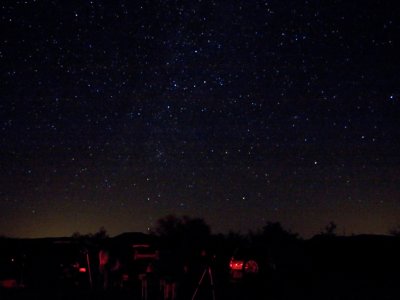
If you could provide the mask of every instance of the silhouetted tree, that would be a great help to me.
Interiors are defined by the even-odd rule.
[[[275,243],[294,241],[298,239],[298,234],[285,229],[283,227],[280,222],[267,222],[267,223],[262,229],[262,230],[261,234],[264,240]]]
[[[157,221],[157,226],[151,231],[156,235],[160,237],[171,246],[176,247],[192,247],[201,246],[209,240],[211,232],[209,225],[207,225],[203,219],[199,218],[191,218],[187,216],[184,216],[180,218],[173,215],[168,215],[168,216],[161,218]]]
[[[321,235],[330,236],[336,236],[337,224],[335,222],[331,221],[325,227],[323,232],[321,232]]]
[[[225,238],[226,242],[227,245],[232,249],[234,249],[249,242],[249,237],[248,235],[244,235],[240,233],[231,231],[229,231]]]
[[[105,228],[105,227],[101,226],[97,232],[93,234],[92,238],[95,240],[99,240],[99,241],[109,238],[107,231]]]
[[[400,225],[397,225],[399,226],[393,228],[389,230],[389,234],[393,235],[394,236],[400,237]]]
[[[287,269],[289,265],[293,265],[293,261],[297,260],[300,253],[298,245],[299,247],[300,240],[297,233],[294,233],[284,228],[280,222],[267,222],[262,228],[255,233],[249,233],[249,237],[252,245],[257,249],[263,249],[263,251],[268,260],[270,267],[276,271],[283,272],[283,270]]]
[[[155,235],[158,236],[163,247],[169,251],[172,251],[180,256],[180,259],[187,261],[199,256],[204,251],[208,252],[210,246],[211,236],[211,231],[209,225],[208,226],[202,218],[191,218],[187,216],[177,217],[174,215],[169,215],[158,220],[156,228],[154,230]]]
[[[157,235],[163,237],[172,237],[180,234],[181,227],[182,223],[182,220],[178,218],[174,215],[168,215],[164,217],[159,219],[158,219],[156,227],[151,231]]]
[[[105,228],[101,226],[97,232],[93,234],[93,233],[82,234],[79,232],[78,231],[73,233],[71,237],[72,238],[80,242],[87,243],[98,243],[103,241],[109,238],[109,237]]]
[[[159,269],[161,269],[161,276],[165,278],[168,282],[178,282],[178,294],[186,295],[182,298],[189,298],[188,293],[194,284],[193,280],[198,280],[200,270],[202,271],[204,260],[207,257],[209,245],[211,238],[211,232],[210,228],[202,218],[191,218],[187,216],[177,217],[174,215],[169,215],[158,220],[157,225],[153,230],[154,234],[159,237],[162,246],[160,260]]]

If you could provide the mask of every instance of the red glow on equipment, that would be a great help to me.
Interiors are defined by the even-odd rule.
[[[7,279],[3,280],[0,280],[0,287],[8,289],[16,288],[17,287],[17,283],[15,279]]]
[[[86,268],[82,267],[80,268],[79,269],[79,273],[86,273],[87,269],[86,271]]]
[[[243,266],[244,262],[239,260],[231,260],[229,265],[231,270],[242,270],[243,268]]]

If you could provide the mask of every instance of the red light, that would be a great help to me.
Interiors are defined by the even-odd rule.
[[[0,287],[8,289],[15,288],[17,287],[17,283],[15,279],[6,279],[4,280],[0,280]]]
[[[79,269],[79,273],[86,273],[87,269],[86,271],[86,268],[82,267],[80,268]]]
[[[243,263],[243,261],[235,260],[231,260],[229,265],[231,270],[242,270],[243,268],[244,261]]]

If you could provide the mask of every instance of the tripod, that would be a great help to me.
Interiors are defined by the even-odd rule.
[[[214,285],[212,271],[210,266],[206,266],[206,267],[203,272],[201,277],[196,288],[192,297],[192,300],[194,300],[201,285],[206,274],[207,273],[208,273],[210,281],[212,295],[212,299],[214,300],[216,299],[215,296]]]

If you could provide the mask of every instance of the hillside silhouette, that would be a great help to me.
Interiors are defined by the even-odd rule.
[[[1,263],[0,274],[0,291],[3,299],[28,299],[35,295],[62,295],[76,299],[96,299],[107,297],[125,299],[132,297],[139,299],[190,299],[197,288],[196,297],[200,299],[248,299],[258,297],[274,299],[399,299],[400,239],[399,235],[364,235],[340,236],[336,234],[336,224],[332,222],[321,232],[309,239],[303,239],[298,234],[285,229],[279,222],[268,222],[260,230],[243,234],[232,232],[225,234],[212,234],[211,229],[203,219],[170,215],[158,220],[156,227],[149,233],[125,232],[111,238],[104,227],[94,234],[74,233],[69,237],[38,238],[34,239],[0,238]],[[243,278],[232,278],[233,271],[230,264],[238,249],[252,249],[259,255],[254,257],[258,271],[251,276],[244,274]],[[107,254],[107,274],[101,267],[101,250]],[[263,261],[269,266],[263,270]],[[136,252],[139,259],[133,260]]]

